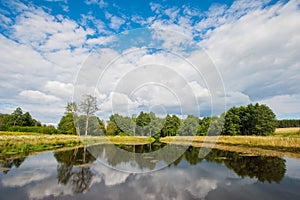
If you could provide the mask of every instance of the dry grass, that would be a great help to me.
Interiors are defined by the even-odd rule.
[[[175,144],[182,143],[198,143],[215,144],[231,146],[231,147],[236,146],[240,146],[249,148],[253,148],[252,147],[279,151],[288,152],[300,153],[300,138],[293,137],[289,137],[267,136],[269,137],[263,136],[211,136],[207,137],[203,136],[177,136],[173,137],[167,137],[159,139],[161,142],[170,143],[177,143]]]
[[[277,128],[275,131],[275,133],[291,133],[295,132],[300,131],[300,127],[293,127],[289,128]]]
[[[149,137],[145,136],[83,136],[85,137],[82,137],[84,144],[90,145],[88,144],[111,144],[109,143],[116,144],[135,145],[150,144],[148,143],[154,142],[154,138]]]

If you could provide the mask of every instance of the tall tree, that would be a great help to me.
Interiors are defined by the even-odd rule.
[[[65,114],[61,119],[58,125],[58,131],[64,134],[69,134],[76,135],[76,131],[74,120],[74,115],[77,110],[77,106],[75,102],[69,102],[65,108],[66,109]],[[79,130],[78,132],[77,134],[79,134]]]
[[[137,116],[136,123],[137,127],[136,132],[137,133],[141,135],[145,135],[146,133],[146,126],[148,126],[150,124],[151,120],[150,115],[148,113],[144,113],[143,111],[141,112],[140,113],[138,117]]]
[[[176,135],[179,128],[181,124],[181,120],[175,115],[170,116],[168,113],[165,119],[165,123],[164,126],[161,131],[161,135],[162,137],[169,136],[174,136]]]
[[[13,122],[13,126],[22,126],[23,124],[23,112],[21,108],[19,107],[15,109],[11,115]]]
[[[203,118],[199,120],[199,125],[197,131],[197,135],[200,136],[204,136],[208,134],[209,129],[211,121],[211,117],[203,117]]]
[[[224,135],[240,135],[241,133],[242,124],[241,117],[243,117],[242,113],[240,108],[232,107],[226,113],[225,118],[225,122],[223,127],[222,132]]]
[[[178,132],[179,135],[185,135],[192,136],[197,134],[197,130],[199,125],[199,118],[196,116],[192,115],[188,115],[186,119],[184,119],[182,124],[179,129]]]
[[[89,117],[95,113],[98,109],[97,104],[97,98],[91,95],[83,95],[82,100],[80,104],[80,109],[85,115],[86,120],[85,121],[85,135],[89,134],[88,133],[88,129]]]

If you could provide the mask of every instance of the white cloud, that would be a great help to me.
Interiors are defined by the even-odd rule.
[[[116,16],[113,16],[110,18],[111,22],[109,25],[110,27],[111,28],[115,30],[119,30],[121,26],[125,23],[125,20],[121,18]]]
[[[60,100],[60,99],[52,95],[48,95],[42,92],[34,90],[24,90],[19,93],[20,96],[27,99],[28,100],[34,103],[50,103],[55,102]]]
[[[247,13],[240,18],[229,22],[214,29],[209,35],[207,39],[201,42],[207,51],[210,57],[220,71],[227,91],[232,92],[240,92],[250,97],[251,101],[255,101],[268,98],[272,96],[298,93],[296,87],[300,79],[294,75],[300,73],[299,57],[296,52],[300,52],[300,40],[299,36],[300,30],[300,23],[297,22],[300,17],[297,1],[290,1],[284,5],[279,3],[269,7],[262,8],[258,5],[254,5],[255,10],[247,9]]]
[[[209,90],[206,88],[201,87],[196,81],[193,81],[189,83],[189,85],[197,98],[207,97],[210,96]]]
[[[73,84],[69,83],[63,83],[56,81],[48,81],[45,86],[45,90],[56,96],[65,97],[69,98],[72,97],[73,93]]]
[[[105,185],[108,186],[115,186],[124,183],[129,176],[131,174],[114,170],[108,167],[101,164],[99,164],[95,166],[94,169],[97,173],[98,176],[100,176],[100,179],[97,181],[100,182],[100,180],[104,180]]]
[[[57,179],[55,178],[47,178],[49,179],[44,179],[44,181],[32,187],[28,190],[28,195],[30,199],[43,199],[46,197],[52,196],[53,197],[58,197],[67,195],[71,195],[73,194],[72,187],[69,185],[67,185],[57,184]]]
[[[103,0],[85,0],[85,3],[88,5],[95,4],[99,6],[100,8],[107,7],[108,3]]]
[[[280,95],[276,96],[266,99],[260,101],[260,103],[263,103],[271,107],[274,112],[278,115],[278,117],[284,116],[288,114],[300,114],[300,101],[299,103],[300,95],[298,94],[296,95]]]

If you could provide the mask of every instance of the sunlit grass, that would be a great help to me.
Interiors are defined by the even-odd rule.
[[[155,140],[154,138],[146,136],[83,136],[82,138],[85,144],[89,145],[90,144],[110,144],[108,143],[117,144],[126,144],[130,145],[134,144],[135,145],[148,144],[154,142]]]
[[[0,155],[14,154],[18,154],[27,155],[31,152],[36,152],[59,148],[64,147],[71,147],[83,144],[80,138],[76,136],[66,135],[48,135],[36,133],[26,133],[4,132],[0,132]]]
[[[56,149],[64,147],[70,147],[87,145],[102,144],[120,144],[135,145],[148,144],[154,142],[154,138],[143,136],[107,136],[82,136],[57,134],[51,135],[36,133],[9,132],[0,132],[0,155],[22,154],[27,155],[31,152],[38,152],[48,150]]]
[[[300,139],[300,127],[294,127],[290,128],[277,128],[274,134],[274,136],[289,137],[299,137]]]
[[[268,136],[207,136],[209,137],[201,136],[177,136],[173,137],[169,137],[161,138],[160,141],[167,143],[177,143],[175,144],[181,143],[209,143],[226,145],[233,146],[256,147],[267,149],[294,152],[300,153],[300,138],[294,137],[290,137]]]

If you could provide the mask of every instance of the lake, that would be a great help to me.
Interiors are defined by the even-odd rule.
[[[204,157],[199,156],[201,152],[200,147],[186,147],[184,153],[172,161],[172,154],[161,154],[160,149],[168,148],[164,144],[148,145],[120,145],[105,144],[86,148],[78,148],[37,154],[23,158],[2,160],[0,176],[0,199],[110,199],[233,199],[294,199],[300,199],[300,160],[296,158],[247,155],[234,152],[213,149]],[[181,146],[172,145],[173,150],[167,150],[174,153],[176,148],[182,150]]]

